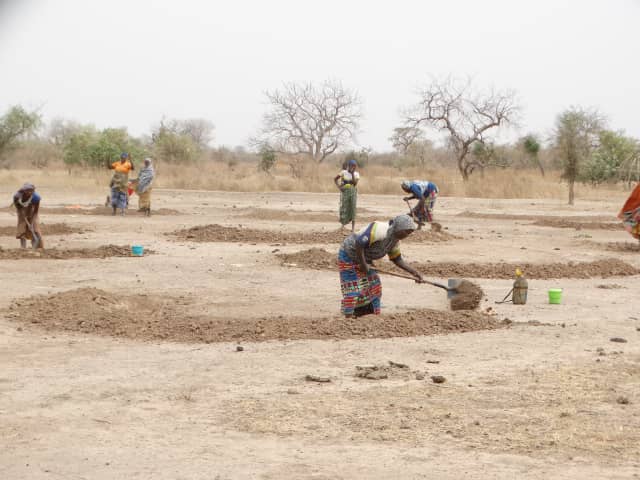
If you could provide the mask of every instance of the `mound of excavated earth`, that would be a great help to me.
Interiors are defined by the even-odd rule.
[[[523,270],[528,279],[538,279],[571,278],[579,279],[596,278],[606,278],[620,276],[630,276],[640,274],[640,269],[617,259],[612,258],[586,262],[553,263],[549,264],[511,263],[488,263],[484,264],[474,263],[439,262],[411,263],[426,276],[445,278],[465,278],[509,279],[514,278],[516,268]],[[291,266],[316,269],[336,269],[337,252],[332,253],[318,247],[293,253],[278,255],[282,262]],[[388,270],[401,271],[388,261],[377,263]]]
[[[89,230],[82,228],[71,226],[65,223],[40,223],[40,229],[43,235],[58,235],[81,234]],[[10,236],[14,237],[16,233],[16,226],[6,226],[4,227],[0,227],[0,236]]]
[[[52,331],[68,331],[144,340],[162,340],[182,342],[226,342],[298,339],[336,339],[404,337],[497,329],[505,326],[494,317],[471,311],[451,312],[425,309],[399,313],[366,316],[355,319],[347,319],[341,316],[315,318],[310,315],[287,317],[282,316],[257,318],[215,318],[188,314],[189,298],[145,295],[129,296],[118,295],[94,288],[83,288],[50,295],[42,295],[15,300],[3,314],[13,321]]]
[[[70,259],[93,258],[122,257],[128,257],[132,256],[131,247],[129,246],[106,245],[95,248],[57,249],[53,248],[49,249],[42,249],[34,250],[29,248],[25,249],[4,249],[0,246],[0,260],[31,259]],[[145,255],[155,253],[151,250],[145,249]]]
[[[276,243],[286,244],[341,243],[349,233],[340,230],[305,232],[290,232],[256,229],[240,227],[229,227],[216,224],[209,224],[175,231],[171,234],[177,239],[182,241],[209,242]],[[459,238],[446,232],[437,232],[429,230],[420,230],[410,236],[402,242],[441,242]]]
[[[44,207],[40,208],[40,215],[46,215],[112,215],[112,208],[103,206],[94,207],[74,206],[68,206],[64,207]],[[181,213],[177,210],[166,208],[160,208],[158,209],[152,209],[152,215],[178,215]],[[130,208],[126,210],[126,215],[144,216],[144,212],[140,212],[135,208]],[[0,211],[8,211],[15,212],[14,207],[5,207],[0,209]]]

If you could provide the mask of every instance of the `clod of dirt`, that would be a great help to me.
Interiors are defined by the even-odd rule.
[[[409,367],[409,366],[405,364],[392,361],[388,361],[389,365],[392,367],[404,369],[408,369]]]
[[[374,380],[387,379],[389,375],[388,372],[389,368],[385,366],[378,367],[377,365],[372,367],[356,367],[357,370],[355,376],[359,378],[362,378]]]
[[[82,228],[71,226],[65,223],[48,223],[40,222],[40,228],[43,235],[65,235],[86,233],[88,230]],[[0,236],[15,236],[16,232],[16,227],[13,226],[9,227],[0,227]]]
[[[456,295],[450,300],[451,309],[455,311],[458,310],[473,310],[477,309],[484,294],[482,290],[478,285],[466,280],[462,280],[456,289]]]
[[[292,232],[265,230],[248,228],[230,227],[214,224],[210,224],[175,231],[169,234],[178,240],[183,241],[206,242],[249,242],[272,243],[308,244],[331,243],[341,243],[349,233],[341,230],[305,232]],[[448,233],[439,233],[421,230],[407,237],[403,242],[441,242],[458,238]]]
[[[355,377],[373,380],[386,379],[392,377],[398,377],[408,379],[411,377],[412,373],[407,365],[391,361],[389,361],[387,365],[374,365],[356,366],[356,370]]]
[[[431,376],[431,381],[432,379],[433,383],[439,384],[444,383],[446,382],[446,378],[444,376],[436,375],[435,376]]]
[[[244,351],[244,347],[240,346],[236,346],[236,350],[237,352],[241,352]]]
[[[424,309],[405,312],[366,316],[366,321],[338,316],[320,318],[309,315],[285,317],[281,316],[254,318],[218,318],[201,314],[191,314],[188,310],[193,301],[188,297],[173,297],[165,295],[121,295],[93,288],[82,288],[49,295],[39,295],[15,300],[6,311],[5,317],[23,325],[35,324],[40,328],[50,331],[68,331],[154,341],[162,340],[190,343],[233,342],[236,346],[239,342],[296,339],[335,339],[408,337],[503,328],[502,324],[494,318],[478,312],[468,311],[455,312]]]
[[[626,287],[622,285],[617,284],[613,283],[615,284],[600,284],[596,286],[596,288],[603,289],[625,289]]]
[[[623,396],[618,396],[616,400],[617,403],[619,404],[626,405],[630,403],[629,399],[627,397]]]
[[[0,260],[37,259],[66,259],[89,258],[128,257],[133,257],[130,246],[107,245],[94,248],[58,249],[52,248],[35,250],[29,249],[4,249],[0,246]],[[155,253],[150,249],[145,249],[145,255]]]
[[[415,376],[416,380],[424,380],[425,376],[425,374],[421,372],[416,372]]]
[[[609,339],[611,342],[622,343],[627,343],[627,340],[623,338],[619,337],[613,337]]]
[[[442,231],[442,226],[440,223],[436,222],[433,222],[429,225],[431,225],[431,230],[438,233]]]
[[[328,377],[319,376],[315,375],[306,375],[305,378],[306,381],[310,381],[320,383],[330,383],[331,381],[332,380]]]

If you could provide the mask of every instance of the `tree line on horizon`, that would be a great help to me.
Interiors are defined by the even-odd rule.
[[[126,127],[98,129],[94,126],[56,117],[45,126],[38,111],[29,111],[18,105],[9,108],[0,118],[0,166],[7,167],[11,163],[12,153],[21,148],[31,148],[34,167],[43,167],[52,159],[60,159],[69,167],[101,168],[116,160],[122,151],[128,151],[134,159],[149,156],[166,163],[190,163],[209,159],[231,163],[246,160],[256,161],[260,170],[269,175],[278,161],[286,162],[293,176],[302,176],[304,162],[320,164],[332,158],[339,164],[347,157],[355,157],[363,167],[368,163],[383,163],[398,168],[409,166],[424,167],[438,165],[455,167],[463,180],[495,168],[536,168],[543,177],[547,167],[559,168],[569,185],[569,202],[573,203],[575,182],[595,184],[640,181],[640,141],[621,132],[608,129],[605,117],[596,110],[573,106],[557,114],[551,134],[546,137],[530,133],[507,145],[496,142],[501,130],[518,125],[521,109],[514,90],[481,89],[469,79],[447,77],[442,79],[434,78],[419,91],[415,103],[402,110],[402,123],[389,133],[394,152],[375,152],[367,148],[353,149],[363,116],[361,99],[356,91],[345,87],[339,81],[329,80],[318,83],[285,83],[281,88],[264,92],[269,105],[263,115],[261,128],[249,139],[250,152],[243,148],[211,147],[215,128],[210,120],[200,118],[184,119],[162,119],[151,128],[150,134],[140,137],[130,136]]]

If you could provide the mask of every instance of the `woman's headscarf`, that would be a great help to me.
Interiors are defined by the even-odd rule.
[[[407,180],[405,180],[401,182],[401,187],[406,190],[409,190],[411,185],[411,182]]]
[[[20,187],[19,192],[23,192],[29,190],[34,190],[35,192],[35,187],[32,183],[28,182],[25,182],[21,188]]]
[[[390,251],[392,248],[398,241],[395,237],[395,233],[400,231],[407,230],[415,231],[417,229],[417,225],[414,221],[409,215],[404,214],[397,216],[393,219],[389,221],[390,226],[388,230],[384,241],[385,247],[386,252]]]

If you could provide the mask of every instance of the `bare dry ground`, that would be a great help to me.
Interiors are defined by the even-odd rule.
[[[477,200],[442,197],[435,212],[445,235],[424,231],[424,238],[402,244],[403,255],[434,280],[444,282],[450,276],[475,278],[486,294],[479,312],[451,312],[443,290],[393,277],[383,277],[383,315],[347,321],[338,316],[340,295],[337,271],[331,268],[342,236],[327,214],[337,206],[337,195],[292,193],[244,194],[169,190],[155,192],[154,206],[172,214],[147,217],[86,214],[101,199],[82,193],[44,190],[43,222],[64,222],[73,231],[48,234],[46,253],[16,252],[17,240],[0,235],[0,379],[0,478],[15,479],[283,479],[490,479],[638,478],[640,474],[640,318],[636,293],[640,287],[638,249],[607,250],[610,245],[635,245],[625,232],[593,225],[578,231],[563,222],[608,223],[619,204],[581,200],[573,209],[552,200],[489,200],[479,212]],[[395,196],[360,195],[364,218],[387,219],[405,209]],[[494,304],[507,294],[514,267],[523,265],[531,280],[528,305]],[[563,287],[563,304],[548,305],[547,289]],[[130,244],[141,244],[155,254],[137,258],[129,257]],[[12,228],[16,217],[0,210],[0,228]]]

